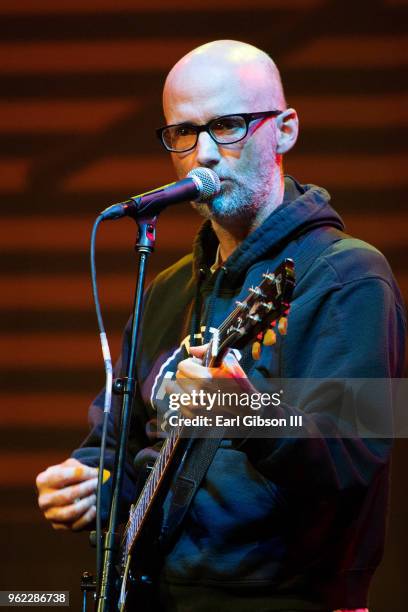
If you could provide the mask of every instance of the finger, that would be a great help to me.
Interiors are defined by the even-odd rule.
[[[68,458],[63,462],[54,466],[50,466],[39,474],[38,475],[36,480],[37,488],[41,487],[44,481],[52,471],[55,471],[55,468],[60,468],[69,466],[70,467],[81,467],[83,464],[76,459],[72,458]]]
[[[97,483],[97,478],[93,478],[75,485],[63,488],[64,489],[45,489],[39,496],[38,502],[40,509],[44,511],[53,506],[65,506],[71,504],[78,498],[85,498],[96,491]]]
[[[176,377],[178,379],[182,378],[197,379],[207,379],[212,377],[210,370],[206,367],[196,362],[193,357],[179,362]]]
[[[189,354],[195,357],[202,359],[202,358],[205,354],[207,351],[209,344],[210,343],[206,343],[206,344],[199,346],[190,346],[189,349]]]
[[[210,379],[184,378],[181,374],[179,378],[177,375],[178,391],[179,395],[185,396],[186,394],[190,396],[190,398],[195,394],[199,393],[202,389],[204,392],[206,388],[205,381]]]
[[[170,381],[166,384],[166,391],[169,397],[169,405],[171,408],[171,410],[180,409],[180,396],[187,394],[191,394],[191,390],[197,386],[193,383],[187,379],[182,379],[184,380]],[[176,399],[176,404],[172,403]],[[182,401],[185,403],[185,400]]]
[[[62,523],[57,523],[51,522],[51,525],[54,530],[70,530],[71,528],[70,526]]]
[[[85,498],[76,500],[74,503],[63,507],[53,507],[44,512],[44,516],[52,523],[58,523],[65,524],[69,526],[83,516],[87,512],[90,507],[96,503],[96,495],[91,495]]]
[[[181,412],[183,416],[188,418],[192,418],[197,415],[196,412],[196,410],[198,414],[199,410],[199,408],[197,411],[197,407],[195,410],[194,407],[191,405],[187,406],[182,406],[180,409]]]
[[[223,370],[227,369],[231,376],[235,378],[246,378],[246,374],[242,368],[238,360],[235,355],[232,351],[228,351],[224,357],[221,367]]]
[[[173,380],[170,380],[166,382],[165,387],[166,392],[168,395],[173,394],[179,394],[181,391],[181,389],[178,383],[179,382],[177,382]]]
[[[96,515],[96,506],[92,505],[88,510],[82,517],[73,523],[71,527],[73,531],[78,531],[84,528],[91,522],[95,519]]]
[[[78,463],[78,465],[61,465],[51,466],[37,476],[36,482],[38,490],[40,491],[44,488],[63,488],[69,485],[89,479],[97,476],[97,469]]]
[[[61,465],[65,465],[69,466],[71,465],[75,466],[81,463],[76,459],[71,457],[70,457],[64,461]]]
[[[76,459],[74,458],[69,458],[60,465],[65,466],[82,466],[85,464],[83,464]],[[111,473],[108,469],[104,469],[103,472],[103,483],[104,483],[110,478],[111,474]],[[100,468],[95,468],[98,473],[99,469]]]
[[[43,513],[45,517],[52,522],[57,523],[73,523],[79,519],[90,507],[96,503],[96,495],[93,494],[85,498],[79,500],[72,504],[61,507],[51,507]]]

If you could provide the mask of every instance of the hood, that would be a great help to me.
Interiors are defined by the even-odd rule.
[[[283,203],[271,213],[261,226],[251,233],[247,237],[223,264],[225,278],[230,285],[234,285],[239,279],[256,261],[281,250],[284,244],[318,226],[329,226],[344,230],[344,224],[341,218],[330,205],[330,195],[325,189],[311,184],[301,185],[293,178],[285,175],[285,187]],[[194,273],[198,276],[209,272],[209,268],[214,263],[216,252],[219,242],[212,228],[211,222],[207,220],[201,227],[194,243],[193,251]]]

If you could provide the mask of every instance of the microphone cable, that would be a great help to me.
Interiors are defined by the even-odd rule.
[[[97,283],[95,256],[95,251],[96,235],[100,224],[104,219],[100,214],[95,221],[92,229],[90,247],[90,260],[92,287],[93,296],[96,313],[105,370],[105,390],[102,431],[100,447],[99,469],[98,474],[96,501],[96,595],[98,597],[100,590],[100,580],[102,568],[102,521],[101,517],[102,495],[102,490],[106,447],[108,426],[111,409],[113,377],[113,371],[110,351],[102,316],[99,298]]]

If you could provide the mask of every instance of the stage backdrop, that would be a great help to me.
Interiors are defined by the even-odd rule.
[[[154,128],[162,123],[160,103],[163,78],[173,63],[192,47],[216,38],[241,39],[267,50],[280,66],[289,104],[299,111],[302,131],[297,146],[285,159],[285,170],[302,181],[321,184],[331,192],[336,209],[343,215],[349,232],[374,244],[389,258],[404,294],[408,296],[406,194],[408,179],[406,162],[408,127],[407,32],[408,4],[403,0],[203,0],[57,0],[2,0],[0,7],[1,26],[0,60],[1,89],[0,93],[1,295],[1,468],[0,472],[2,547],[1,589],[71,589],[72,609],[79,609],[79,579],[81,570],[93,567],[93,554],[84,535],[56,534],[46,525],[35,505],[34,476],[39,470],[64,459],[86,434],[87,405],[104,380],[89,281],[88,254],[90,228],[97,212],[109,204],[174,179],[170,162],[155,139]],[[121,330],[130,312],[135,272],[133,245],[136,226],[129,220],[103,226],[98,240],[97,259],[102,302],[114,356],[118,353]],[[371,595],[373,612],[403,612],[408,598],[406,579],[407,551],[406,443],[399,443],[395,454],[388,548]],[[149,263],[149,278],[188,250],[199,220],[185,205],[164,212],[158,225],[157,251]]]

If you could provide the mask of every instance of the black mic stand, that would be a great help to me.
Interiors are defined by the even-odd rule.
[[[139,255],[138,274],[134,300],[129,359],[127,366],[126,377],[114,381],[115,392],[122,394],[122,403],[119,438],[119,444],[116,451],[113,481],[113,491],[109,516],[108,530],[104,539],[102,576],[98,576],[99,591],[96,596],[96,608],[98,612],[111,612],[115,607],[113,598],[115,593],[114,574],[115,555],[118,547],[118,536],[117,531],[127,445],[128,433],[130,422],[132,403],[136,387],[136,353],[143,302],[143,296],[148,256],[153,252],[155,243],[157,217],[135,219],[138,226],[138,236],[135,248]]]

